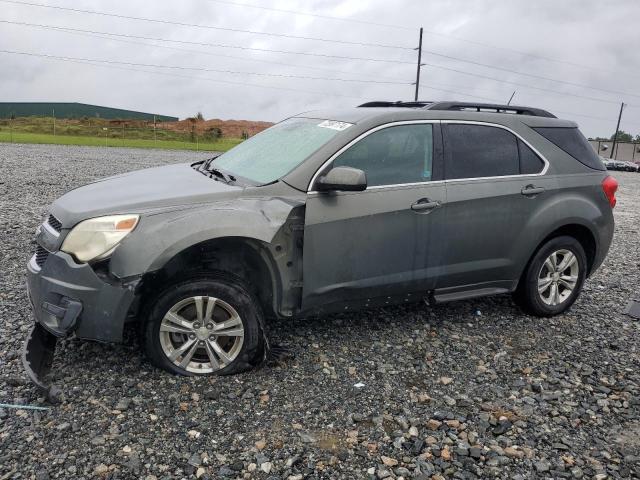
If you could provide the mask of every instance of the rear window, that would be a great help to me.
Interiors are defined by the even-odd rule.
[[[446,179],[477,178],[517,175],[520,169],[517,138],[509,132],[503,129],[491,126],[464,124],[448,124],[447,129],[447,136],[449,157],[446,163]]]
[[[606,170],[598,156],[587,140],[577,128],[553,127],[540,127],[533,129],[538,133],[553,143],[568,154],[583,164],[593,169],[600,170]]]

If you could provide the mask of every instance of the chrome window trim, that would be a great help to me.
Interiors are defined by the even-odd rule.
[[[309,183],[307,189],[308,189],[307,194],[316,193],[320,193],[319,191],[309,190],[315,183],[318,177],[328,165],[334,161],[336,157],[337,157],[353,145],[369,135],[385,128],[404,125],[423,124],[438,124],[442,122],[439,120],[408,120],[406,121],[399,121],[387,123],[373,128],[363,133],[342,147],[320,166]],[[426,183],[433,183],[430,181],[423,182],[415,182],[408,184],[401,184],[393,185],[394,186],[420,185]],[[364,191],[368,191],[378,187],[385,188],[391,187],[392,185],[370,186]]]
[[[509,127],[499,124],[487,122],[460,120],[443,120],[442,124],[465,124],[495,127],[506,130],[515,136],[528,146],[543,162],[544,166],[541,172],[532,174],[503,175],[501,176],[473,177],[444,180],[448,183],[494,179],[511,178],[521,178],[536,177],[545,175],[549,169],[550,163],[538,150],[520,135]],[[445,174],[446,172],[446,158],[445,160]]]
[[[519,134],[510,128],[504,125],[488,122],[464,120],[412,120],[410,121],[404,121],[392,122],[380,125],[363,133],[341,148],[319,167],[309,183],[307,194],[318,194],[322,192],[313,190],[309,190],[326,167],[334,161],[336,157],[356,143],[367,136],[379,130],[393,126],[412,124],[465,124],[495,127],[506,130],[515,136],[531,149],[543,162],[544,166],[541,172],[532,174],[523,174],[485,177],[472,177],[456,179],[418,182],[384,185],[367,187],[365,191],[405,187],[418,186],[445,183],[452,183],[472,181],[479,181],[492,179],[525,178],[542,176],[546,174],[551,163],[538,150]],[[346,192],[349,193],[363,193],[361,192]]]

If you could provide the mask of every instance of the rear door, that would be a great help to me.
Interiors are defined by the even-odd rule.
[[[474,122],[450,122],[443,122],[445,153],[445,174],[447,193],[447,223],[444,232],[447,242],[445,257],[446,273],[441,278],[437,288],[468,287],[485,288],[489,287],[510,288],[514,279],[518,278],[520,265],[514,253],[527,222],[543,200],[548,186],[547,180],[542,174],[546,169],[546,163],[532,148],[529,144],[504,126]]]
[[[308,195],[305,218],[303,265],[303,311],[331,303],[354,302],[386,296],[405,295],[411,292],[425,292],[434,286],[438,268],[432,268],[432,259],[439,257],[441,242],[436,232],[443,226],[443,206],[446,201],[445,187],[442,178],[442,140],[438,122],[401,122],[372,129],[338,152],[315,176],[337,166],[348,166],[361,169],[367,174],[368,187],[365,191],[320,193],[312,190]]]

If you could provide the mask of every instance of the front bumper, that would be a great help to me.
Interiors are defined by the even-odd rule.
[[[57,339],[40,325],[36,323],[31,329],[25,341],[22,352],[22,359],[23,365],[30,379],[44,394],[49,400],[55,403],[61,400],[61,391],[49,382],[47,378],[48,374],[51,369]]]
[[[103,281],[88,264],[78,264],[67,254],[63,252],[48,253],[45,262],[38,265],[35,254],[27,266],[27,288],[35,319],[35,324],[31,329],[25,341],[22,354],[23,365],[28,375],[35,385],[53,402],[60,400],[60,391],[47,380],[47,375],[51,369],[57,338],[68,336],[72,334],[80,338],[108,342],[120,342],[125,321],[134,298],[135,282],[124,284],[113,284]]]
[[[121,342],[124,323],[134,298],[135,282],[124,284],[107,283],[96,274],[90,265],[77,263],[66,253],[58,251],[50,254],[40,268],[33,259],[28,263],[27,286],[36,322],[57,337],[64,337],[73,333],[80,338],[108,342]]]

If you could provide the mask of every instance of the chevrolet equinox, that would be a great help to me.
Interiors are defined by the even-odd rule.
[[[602,264],[613,238],[616,183],[575,124],[537,108],[453,102],[369,102],[354,109],[309,112],[286,119],[219,156],[190,164],[175,164],[118,175],[72,190],[54,202],[36,233],[37,249],[28,264],[28,290],[36,321],[24,345],[23,360],[30,377],[40,388],[50,388],[43,376],[49,371],[57,338],[69,336],[104,342],[121,342],[125,322],[139,323],[145,352],[154,364],[173,373],[188,375],[228,374],[246,370],[263,359],[268,348],[264,324],[272,317],[286,318],[425,300],[434,303],[507,293],[527,313],[547,317],[565,312],[577,298],[586,279]]]

